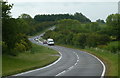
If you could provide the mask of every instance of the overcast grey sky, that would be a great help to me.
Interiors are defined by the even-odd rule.
[[[95,21],[98,19],[102,19],[104,20],[106,19],[108,15],[117,13],[118,11],[118,0],[91,0],[87,1],[89,0],[28,0],[30,1],[26,0],[8,0],[9,3],[13,3],[14,5],[12,11],[11,9],[12,15],[13,17],[17,18],[20,14],[25,13],[26,13],[32,16],[33,17],[37,14],[56,14],[63,13],[61,14],[65,13],[74,14],[76,12],[80,12],[82,13],[90,19],[90,20]],[[104,2],[101,2],[102,1]]]
[[[13,3],[14,2],[118,2],[120,0],[8,0],[8,1]]]

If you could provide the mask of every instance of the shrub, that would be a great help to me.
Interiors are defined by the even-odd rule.
[[[120,45],[118,45],[120,42],[120,41],[113,41],[115,42],[111,42],[108,44],[107,45],[106,49],[112,52],[112,53],[116,53],[120,51]]]
[[[87,35],[82,33],[77,33],[79,34],[74,35],[73,40],[74,46],[81,48],[85,48],[85,46]]]
[[[15,49],[14,47],[12,55],[16,56],[19,55],[17,54],[26,50],[26,47],[21,43],[16,43],[15,45]]]
[[[98,34],[94,33],[90,34],[88,34],[88,36],[86,40],[86,45],[90,47],[97,47],[99,45],[103,45],[107,44],[110,40],[109,36],[105,35]]]
[[[2,53],[5,54],[8,52],[8,47],[6,43],[4,42],[2,42]]]
[[[98,42],[99,36],[100,35],[93,33],[92,34],[88,34],[88,36],[86,40],[86,45],[90,47],[96,47],[99,41]]]

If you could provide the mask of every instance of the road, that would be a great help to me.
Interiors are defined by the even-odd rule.
[[[35,40],[36,37],[31,38],[29,39],[30,41],[39,45],[45,46],[53,49],[59,52],[60,54],[60,58],[54,63],[46,67],[30,71],[22,73],[15,75],[13,76],[104,76],[105,71],[105,67],[103,63],[104,62],[102,62],[96,57],[86,52],[83,52],[79,50],[68,48],[63,47],[59,46],[50,46],[40,43],[42,42],[36,41]],[[41,36],[36,36],[38,37],[42,36],[40,35]]]

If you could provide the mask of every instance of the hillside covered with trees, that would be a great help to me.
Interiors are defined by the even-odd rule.
[[[64,19],[57,21],[56,28],[54,31],[51,31],[51,30],[47,32],[46,33],[43,38],[47,39],[48,38],[53,38],[55,40],[56,44],[61,44],[70,45],[81,48],[90,47],[101,47],[99,48],[103,47],[105,49],[109,50],[114,53],[117,53],[120,49],[118,45],[120,38],[120,31],[118,30],[120,25],[120,14],[112,14],[108,16],[106,20],[106,24],[104,21],[100,20],[100,19],[95,22],[92,22],[84,23],[77,20],[71,19]]]

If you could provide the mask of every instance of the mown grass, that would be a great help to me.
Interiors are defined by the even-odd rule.
[[[60,57],[55,55],[58,55],[58,51],[57,53],[56,51],[46,47],[41,46],[34,44],[33,43],[33,48],[30,50],[32,51],[20,53],[19,55],[15,57],[7,55],[3,55],[2,58],[2,76],[6,76],[15,74],[29,70],[39,68],[47,65],[50,64],[59,58]],[[53,56],[54,55],[56,56]]]
[[[70,48],[78,49],[82,51],[88,52],[96,56],[103,61],[106,67],[106,71],[105,76],[118,76],[118,69],[119,71],[118,62],[118,54],[114,54],[105,50],[100,49],[92,48],[81,49],[73,46],[67,45],[59,45],[62,46]]]

